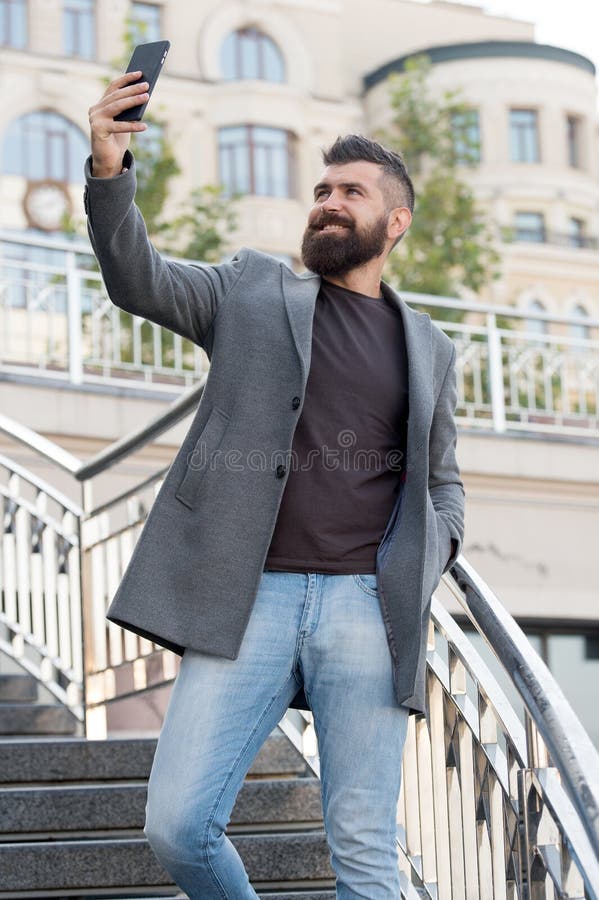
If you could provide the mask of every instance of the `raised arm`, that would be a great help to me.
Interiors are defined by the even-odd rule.
[[[144,102],[146,83],[131,85],[130,80],[141,73],[129,73],[111,82],[100,101],[89,109],[92,153],[85,162],[84,202],[89,237],[100,266],[110,300],[120,308],[163,326],[203,346],[212,325],[220,302],[227,294],[243,270],[248,257],[242,252],[229,263],[212,266],[187,265],[165,260],[150,242],[144,220],[134,201],[136,189],[135,159],[128,148],[131,132],[145,130],[145,123],[114,121],[113,116],[122,110]]]

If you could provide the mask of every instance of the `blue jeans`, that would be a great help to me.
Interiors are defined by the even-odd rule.
[[[396,812],[400,788],[402,754],[407,731],[408,710],[398,705],[394,696],[391,662],[374,574],[344,575],[264,571],[238,658],[233,661],[186,648],[171,693],[149,779],[144,832],[159,861],[192,900],[257,900],[240,857],[224,831],[246,774],[264,741],[282,718],[302,682],[313,713],[320,759],[323,814],[338,900],[400,900],[400,887],[396,839]]]

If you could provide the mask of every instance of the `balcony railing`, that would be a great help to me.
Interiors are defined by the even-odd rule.
[[[166,400],[177,396],[180,390],[196,383],[209,369],[207,354],[195,344],[156,325],[118,309],[108,299],[99,272],[93,270],[94,259],[89,245],[40,239],[36,242],[0,233],[0,377],[32,376],[79,385],[124,386],[163,392]],[[426,310],[454,341],[457,351],[458,404],[455,417],[462,426],[489,431],[529,431],[599,437],[599,320],[545,314],[425,295],[403,293],[404,300]],[[32,250],[56,255],[52,262],[13,258]]]
[[[599,239],[593,236],[589,236],[581,233],[569,233],[552,231],[544,228],[536,228],[532,229],[520,228],[514,228],[511,238],[506,238],[507,242],[544,244],[572,248],[582,248],[595,250],[599,248]]]

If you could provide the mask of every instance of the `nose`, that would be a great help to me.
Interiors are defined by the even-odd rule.
[[[321,203],[321,208],[325,210],[335,210],[339,209],[340,205],[340,201],[338,192],[333,189],[325,199]]]

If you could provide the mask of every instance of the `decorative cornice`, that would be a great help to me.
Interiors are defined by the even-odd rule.
[[[476,59],[505,57],[547,60],[580,68],[594,77],[597,69],[591,60],[573,51],[550,45],[526,41],[482,41],[429,47],[413,51],[389,62],[364,76],[363,81],[364,90],[368,91],[386,78],[390,73],[404,71],[406,61],[420,55],[428,55],[432,64],[469,59]]]

